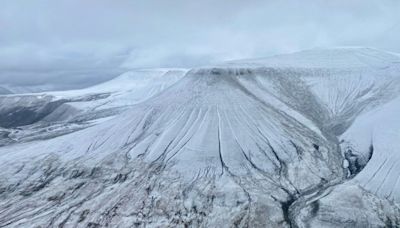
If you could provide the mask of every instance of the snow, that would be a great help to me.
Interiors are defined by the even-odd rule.
[[[279,227],[294,224],[300,227],[349,225],[356,226],[395,224],[400,212],[392,201],[399,203],[399,143],[400,80],[398,64],[400,57],[395,54],[366,48],[337,48],[327,50],[321,49],[256,60],[236,61],[221,66],[196,68],[191,70],[169,69],[141,70],[126,73],[111,81],[83,90],[4,96],[2,107],[16,106],[36,107],[44,100],[67,100],[44,118],[57,124],[24,128],[9,135],[30,135],[43,131],[50,131],[46,138],[18,141],[0,148],[0,196],[7,200],[0,201],[0,226],[28,226],[32,224],[46,226],[150,226],[243,226],[270,226]],[[374,151],[372,158],[358,174],[348,175],[352,162],[344,159],[345,149],[352,148],[357,158],[368,157],[372,142]],[[73,129],[60,136],[53,133],[53,129]],[[85,125],[69,120],[83,118]],[[360,220],[356,217],[364,214],[365,209],[369,216]]]

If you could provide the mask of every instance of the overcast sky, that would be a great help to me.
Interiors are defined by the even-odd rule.
[[[248,1],[240,0],[108,0],[0,0],[0,83],[38,84],[59,82],[82,85],[103,80],[117,74],[126,68],[147,67],[188,67],[209,64],[226,60],[267,56],[318,47],[347,46],[367,46],[400,52],[400,0],[303,0],[293,1],[252,0]]]

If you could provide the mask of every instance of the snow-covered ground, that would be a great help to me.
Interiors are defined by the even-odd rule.
[[[13,126],[2,125],[3,146],[0,150],[0,226],[21,227],[37,226],[94,227],[176,227],[366,227],[400,226],[400,187],[397,150],[399,141],[400,77],[400,58],[397,54],[366,48],[337,48],[313,50],[262,59],[234,61],[214,67],[205,67],[187,70],[173,69],[161,69],[129,72],[111,81],[83,90],[0,96],[0,110],[3,115],[20,116]],[[38,117],[23,127],[24,112],[33,113]],[[3,117],[3,124],[18,118]]]

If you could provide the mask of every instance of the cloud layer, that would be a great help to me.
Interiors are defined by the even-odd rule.
[[[14,0],[2,0],[0,10],[0,83],[14,82],[29,83],[51,78],[71,83],[82,83],[82,77],[89,81],[99,80],[97,75],[112,69],[143,67],[188,67],[207,64],[231,59],[257,57],[318,47],[339,46],[370,46],[400,52],[400,0],[344,0],[332,1],[322,0],[274,1],[256,0],[250,1],[234,0],[230,1],[216,0],[193,1],[189,0],[173,0],[169,1],[153,0],[121,0],[117,1],[103,0],[38,0],[34,1]],[[93,72],[72,81],[69,76],[59,77],[59,72]],[[21,76],[13,79],[8,76],[10,71]],[[115,76],[112,72],[108,77]]]

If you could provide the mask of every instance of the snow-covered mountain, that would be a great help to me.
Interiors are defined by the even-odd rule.
[[[0,226],[19,227],[39,226],[84,227],[326,227],[400,227],[400,184],[398,180],[400,164],[395,149],[400,148],[399,137],[400,59],[399,55],[368,48],[336,48],[313,50],[262,59],[233,61],[222,65],[185,70],[173,69],[161,69],[129,72],[109,82],[83,90],[0,96],[2,144],[0,148]]]

